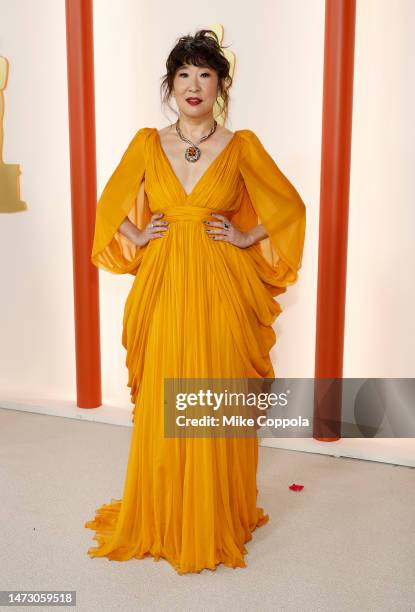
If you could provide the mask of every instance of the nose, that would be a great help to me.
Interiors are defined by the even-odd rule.
[[[200,87],[198,85],[197,80],[194,76],[190,81],[189,86],[189,91],[193,92],[198,91],[199,91]]]

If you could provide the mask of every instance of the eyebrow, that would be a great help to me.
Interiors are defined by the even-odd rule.
[[[208,66],[196,66],[199,68],[204,69],[210,70],[212,69]],[[189,66],[182,66],[177,69],[179,70],[184,70],[189,69]]]

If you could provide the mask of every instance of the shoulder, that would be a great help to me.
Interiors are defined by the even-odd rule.
[[[139,129],[138,129],[130,139],[126,148],[125,149],[120,162],[123,166],[127,164],[133,164],[145,163],[147,152],[147,146],[148,137],[154,129],[152,128],[144,127]]]
[[[138,129],[130,140],[128,147],[129,149],[134,148],[141,145],[146,142],[149,136],[154,130],[154,128],[143,127]]]
[[[242,130],[238,130],[235,132],[242,140],[243,141],[247,143],[251,143],[259,140],[258,136],[256,134],[253,130],[247,129],[240,129]]]
[[[138,129],[133,138],[133,142],[135,140],[146,141],[151,134],[155,131],[155,128],[147,127],[143,127]]]
[[[147,141],[149,137],[155,130],[155,128],[145,127],[143,127],[138,129],[130,140],[130,145],[128,146],[137,145],[141,145]]]
[[[253,136],[254,135],[255,135],[254,131],[249,129],[238,129],[240,130],[236,130],[236,133],[245,138],[248,138]]]
[[[249,129],[243,129],[235,131],[240,140],[241,146],[241,153],[242,159],[251,155],[260,154],[264,152],[265,148],[260,139],[254,131]]]
[[[129,155],[134,154],[144,153],[149,136],[153,133],[154,129],[155,128],[143,127],[137,130],[131,139],[125,152],[125,154]]]
[[[261,141],[257,135],[253,130],[247,129],[242,129],[235,132],[239,137],[241,141],[246,147],[253,146],[262,146]]]

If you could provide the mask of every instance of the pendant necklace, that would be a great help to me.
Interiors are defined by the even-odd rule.
[[[205,140],[215,132],[217,126],[217,122],[218,121],[214,120],[214,124],[210,131],[207,135],[202,137],[196,145],[183,135],[180,129],[179,124],[179,120],[177,120],[176,125],[176,130],[180,138],[184,141],[190,144],[192,146],[187,147],[185,151],[185,159],[190,162],[196,162],[200,158],[201,154],[201,150],[198,146],[201,142]]]

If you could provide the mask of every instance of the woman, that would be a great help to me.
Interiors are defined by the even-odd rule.
[[[244,129],[232,132],[216,123],[212,109],[219,96],[228,104],[229,66],[214,32],[202,29],[193,36],[181,37],[169,55],[164,83],[167,101],[173,94],[179,110],[178,123],[161,129],[141,127],[135,135],[103,191],[97,207],[92,263],[112,273],[130,273],[135,276],[124,310],[122,342],[125,348],[131,399],[134,406],[132,437],[122,500],[112,499],[97,510],[95,518],[84,525],[95,530],[99,546],[88,550],[90,557],[103,556],[119,561],[150,556],[167,559],[180,574],[215,568],[220,562],[230,567],[245,567],[246,542],[252,538],[251,532],[270,518],[257,504],[256,474],[258,455],[258,438],[165,437],[163,384],[165,378],[258,378],[275,377],[269,353],[277,338],[271,325],[282,310],[274,299],[296,281],[301,263],[305,229],[305,206],[296,190],[279,169],[252,130]]]

